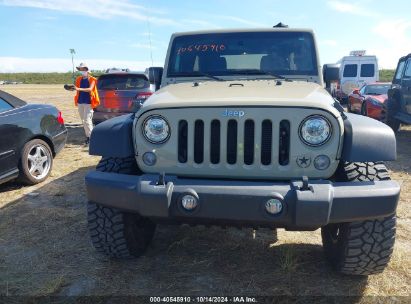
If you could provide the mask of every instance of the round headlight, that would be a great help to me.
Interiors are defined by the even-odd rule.
[[[310,116],[305,119],[301,124],[299,133],[301,138],[304,143],[310,146],[317,146],[321,145],[325,143],[330,139],[332,132],[331,126],[329,122],[325,117],[318,115],[313,115],[315,116]]]
[[[163,117],[159,116],[149,116],[145,121],[143,125],[143,133],[145,137],[149,142],[157,144],[167,141],[170,135],[170,128],[167,122]]]

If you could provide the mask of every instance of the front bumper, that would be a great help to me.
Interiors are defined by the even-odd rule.
[[[303,181],[295,181],[288,183],[252,181],[196,179],[179,178],[174,176],[166,176],[164,184],[158,184],[159,176],[149,174],[137,176],[91,171],[86,177],[87,196],[90,202],[131,212],[135,212],[150,218],[186,223],[227,225],[236,226],[282,228],[293,230],[313,230],[330,223],[349,222],[384,217],[395,213],[400,191],[398,183],[394,181],[350,182],[309,181],[309,190],[302,190]],[[185,211],[180,205],[180,198],[186,194],[196,194],[199,199],[199,206],[192,212]],[[264,210],[265,202],[272,198],[280,199],[283,203],[283,211],[277,215],[271,215]]]

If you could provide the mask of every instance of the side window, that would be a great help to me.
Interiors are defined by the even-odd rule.
[[[396,74],[395,75],[395,79],[400,80],[402,75],[403,69],[404,71],[405,61],[401,61],[398,65]]]
[[[411,77],[411,59],[408,59],[407,61],[407,65],[404,73],[404,77]]]
[[[344,68],[343,77],[356,77],[357,75],[357,71],[358,67],[357,64],[346,64]]]
[[[4,112],[13,108],[11,105],[4,100],[0,98],[0,112]]]
[[[375,65],[373,64],[362,64],[361,67],[360,77],[374,77],[375,71]]]
[[[360,90],[360,94],[363,95],[365,95],[365,93],[367,86],[363,86]]]

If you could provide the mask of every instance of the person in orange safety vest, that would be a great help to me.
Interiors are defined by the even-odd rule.
[[[97,107],[100,103],[97,88],[97,79],[90,74],[88,66],[84,63],[80,63],[80,65],[76,67],[81,74],[81,76],[77,77],[75,81],[75,86],[76,94],[74,98],[75,104],[78,108],[79,114],[82,121],[86,137],[85,145],[88,146],[89,145],[90,137],[93,127],[92,119],[93,115],[93,109]]]

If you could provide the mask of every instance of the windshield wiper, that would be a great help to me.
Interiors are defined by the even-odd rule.
[[[196,72],[184,73],[175,73],[168,76],[175,77],[187,77],[194,76],[194,77],[198,76],[202,76],[219,81],[225,81],[225,80],[216,76],[204,72],[198,71],[194,71]]]
[[[272,78],[281,79],[287,79],[287,78],[281,75],[278,75],[269,71],[256,69],[243,69],[245,70],[240,70],[233,72],[236,74],[255,75],[268,75],[274,77]]]

